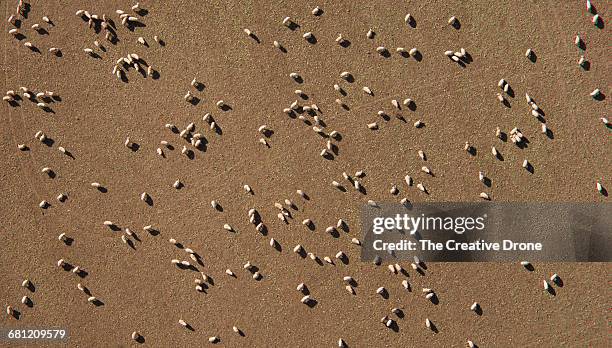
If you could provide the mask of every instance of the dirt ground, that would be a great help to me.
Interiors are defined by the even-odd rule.
[[[583,1],[430,1],[424,2],[362,1],[142,1],[141,25],[131,31],[121,25],[117,9],[132,13],[131,2],[117,1],[31,1],[27,19],[21,18],[21,41],[6,32],[13,27],[3,20],[0,42],[2,92],[25,86],[34,91],[52,91],[61,98],[50,104],[54,112],[45,112],[26,99],[13,107],[4,102],[0,106],[0,304],[19,309],[20,320],[2,314],[0,328],[63,327],[70,331],[69,347],[139,346],[130,336],[136,330],[150,347],[208,346],[208,337],[219,336],[219,347],[332,347],[342,338],[351,347],[463,347],[469,338],[481,347],[603,347],[609,345],[610,263],[536,263],[531,273],[516,263],[431,263],[422,277],[402,261],[410,276],[392,275],[386,267],[360,261],[360,248],[350,241],[361,237],[359,212],[366,201],[396,202],[405,197],[412,202],[475,201],[486,191],[494,201],[609,202],[595,187],[597,181],[610,188],[610,130],[599,120],[608,114],[608,98],[596,102],[588,94],[598,87],[605,95],[610,87],[609,48],[608,6],[605,1],[594,1],[605,27],[594,27]],[[319,156],[327,141],[300,120],[282,112],[296,99],[303,105],[318,104],[327,135],[336,129],[342,136],[332,160]],[[134,52],[159,73],[154,80],[130,69],[125,83],[111,74],[116,60]],[[119,42],[111,44],[74,13],[79,9],[115,20]],[[180,154],[183,146],[194,148],[163,125],[170,122],[182,129],[192,122],[206,140],[205,149],[194,150],[192,159]],[[298,244],[321,258],[345,251],[350,262],[322,266],[291,251]],[[170,260],[189,260],[187,253],[167,241],[172,237],[203,257],[197,271],[178,269]],[[363,169],[366,195],[351,188],[342,193],[330,184]],[[496,126],[507,133],[516,126],[529,140],[524,149],[495,137]],[[531,115],[524,93],[531,95],[543,110],[550,137],[540,133],[540,122]],[[274,203],[289,198],[297,205],[288,224],[279,221]],[[132,248],[122,242],[121,233],[102,225],[106,219],[139,235]],[[444,55],[445,51],[464,47],[473,59],[462,68]],[[515,93],[505,108],[496,98],[500,78],[509,82]],[[249,208],[257,208],[268,230],[265,236],[256,231],[246,215]],[[551,297],[540,285],[556,272],[565,284]],[[303,281],[318,304],[312,308],[301,303],[297,285]],[[215,280],[203,294],[193,289],[201,270]],[[83,278],[55,266],[60,258],[87,271]],[[350,227],[336,238],[324,231],[342,217]],[[15,12],[16,0],[0,0],[0,18],[7,18]],[[396,47],[418,48],[422,61],[399,56]],[[391,100],[414,99],[417,110],[394,109]],[[94,307],[76,285],[81,282],[104,304]],[[259,143],[259,126],[266,124],[273,132],[267,147]],[[428,196],[404,183],[405,174],[426,185]],[[422,287],[435,289],[441,303],[434,305],[420,293]],[[357,281],[356,296],[346,292],[343,277],[349,275]],[[242,266],[249,260],[264,277],[257,282]],[[221,130],[213,133],[202,117],[209,112]],[[385,314],[398,322],[394,331],[379,322]],[[41,129],[53,141],[43,144],[32,136]],[[581,53],[591,63],[588,71],[581,70],[577,63]],[[478,170],[493,180],[490,189],[478,181]],[[196,106],[183,101],[187,90],[200,99]],[[292,31],[281,23],[287,15],[300,26]],[[61,232],[75,239],[70,247],[57,240]],[[449,16],[456,16],[462,25],[457,30],[447,24]],[[351,43],[346,49],[334,42],[339,33]],[[299,222],[310,217],[317,227],[311,232]],[[480,317],[468,309],[475,300],[483,307]],[[392,57],[384,58],[375,51],[378,46],[388,47]],[[163,148],[165,158],[155,153],[163,139],[174,149]],[[134,152],[123,145],[127,136],[140,147]],[[573,42],[578,33],[587,48],[582,53]],[[20,286],[26,277],[36,286],[35,293]],[[463,151],[466,140],[477,149],[474,157]],[[29,28],[37,22],[49,32],[41,35]],[[189,85],[194,77],[205,85],[201,92]],[[524,56],[528,47],[538,56],[534,64]],[[385,300],[374,291],[384,285],[390,296]],[[301,36],[311,31],[318,41],[312,45]],[[534,166],[533,174],[520,167],[525,158]],[[139,200],[142,191],[152,196],[151,206]],[[339,77],[346,70],[356,79],[350,84]],[[492,158],[491,145],[501,151],[503,161]],[[437,334],[425,328],[426,317],[437,326]],[[31,309],[19,301],[25,294],[34,301]],[[414,28],[403,22],[407,12],[414,16]],[[304,77],[300,85],[288,76],[292,71]],[[232,109],[222,112],[215,104],[224,100]],[[393,183],[401,189],[398,197],[388,193]],[[310,14],[315,5],[324,9],[321,17]],[[61,48],[61,58],[48,53],[50,47]],[[210,207],[212,199],[222,204],[222,213]],[[242,32],[247,27],[258,37],[259,43]],[[53,168],[55,179],[41,172],[42,167]],[[193,332],[179,326],[179,318],[193,326]],[[391,115],[389,122],[376,115],[380,109]],[[82,49],[93,48],[100,57],[89,57]],[[391,313],[393,307],[403,308],[403,319]],[[299,188],[311,197],[307,202],[295,193]],[[89,186],[91,182],[102,183],[106,193]],[[293,93],[298,88],[309,96],[305,101]],[[280,252],[269,246],[270,237],[278,241]],[[54,198],[62,192],[69,197],[63,204]],[[433,177],[420,171],[425,164],[435,173]],[[143,232],[144,225],[152,225],[159,233]],[[285,53],[273,46],[274,39],[287,48]],[[427,154],[426,164],[416,155],[419,149]],[[342,85],[346,97],[334,90],[333,84]],[[171,185],[178,179],[185,185],[179,191]],[[365,126],[373,121],[380,125],[375,132]],[[37,205],[44,199],[52,205],[45,210]],[[334,101],[339,97],[350,110],[344,110]],[[377,33],[373,40],[365,37],[369,28]],[[363,94],[362,86],[369,86],[375,95]],[[244,337],[232,332],[232,325],[242,329]],[[426,125],[418,130],[412,124],[419,119]],[[69,150],[73,158],[59,152],[59,146]],[[40,53],[23,46],[29,40]],[[245,183],[253,188],[252,196],[243,190]],[[165,47],[154,42],[154,34],[165,42]],[[55,26],[44,23],[41,16],[48,16]],[[26,144],[30,150],[19,151],[17,144]],[[413,291],[402,289],[406,278]],[[97,39],[107,51],[95,48]],[[227,222],[236,232],[222,229]],[[142,36],[150,47],[137,43]],[[229,267],[237,278],[224,274]]]

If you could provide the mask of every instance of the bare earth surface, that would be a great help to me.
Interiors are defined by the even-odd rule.
[[[0,47],[2,92],[25,86],[36,92],[48,90],[61,97],[46,113],[26,99],[17,106],[0,105],[0,303],[3,307],[0,327],[65,327],[71,332],[67,347],[139,346],[130,336],[137,330],[151,347],[208,346],[208,337],[219,336],[219,347],[333,347],[341,337],[351,347],[463,347],[469,338],[481,347],[603,347],[609,345],[610,264],[536,263],[532,273],[515,263],[431,263],[422,277],[402,261],[410,276],[391,274],[386,267],[360,261],[360,247],[351,243],[352,237],[361,238],[359,211],[367,201],[398,202],[476,201],[480,192],[487,192],[494,201],[608,202],[595,188],[597,181],[610,188],[610,132],[599,118],[607,116],[609,98],[596,102],[588,94],[598,87],[605,95],[610,88],[609,27],[595,28],[583,1],[382,1],[264,2],[238,1],[149,1],[140,3],[148,12],[133,32],[121,25],[117,8],[131,13],[132,3],[120,1],[31,1],[27,19],[21,19],[21,42],[6,32],[13,27],[3,20]],[[301,120],[282,113],[297,98],[301,105],[318,104],[327,135],[335,129],[343,136],[333,161],[319,156],[327,141]],[[111,74],[116,60],[135,52],[159,73],[157,80],[130,69],[125,83]],[[119,42],[111,44],[74,13],[80,8],[115,20]],[[198,150],[163,126],[171,122],[182,130],[192,121],[207,141],[205,149]],[[171,237],[203,256],[197,271],[178,269],[170,260],[191,260],[186,252],[167,242]],[[350,187],[343,193],[332,186],[333,179],[346,184],[341,172],[353,173],[363,169],[366,195]],[[519,127],[530,143],[523,149],[495,137],[496,126],[507,132]],[[551,138],[540,133],[540,122],[532,116],[523,94],[529,93],[544,111]],[[504,77],[516,92],[507,109],[496,99],[497,82]],[[297,205],[288,224],[279,221],[274,203],[289,198]],[[133,249],[122,242],[120,233],[102,225],[106,219],[137,233]],[[474,60],[463,68],[446,57],[444,51],[464,47]],[[291,251],[298,243],[317,256],[334,258],[335,264],[318,264]],[[557,272],[565,283],[552,297],[542,289],[542,280]],[[246,214],[256,207],[268,229],[266,236],[256,231]],[[312,308],[302,304],[296,286],[304,282],[318,303]],[[55,265],[60,258],[87,271],[84,279]],[[336,238],[324,231],[342,217],[350,227]],[[419,48],[422,61],[399,56],[396,47]],[[274,131],[267,147],[259,143],[258,127],[265,124]],[[215,281],[202,293],[193,290],[202,271]],[[15,13],[16,0],[0,0],[1,19]],[[406,174],[427,185],[429,196],[403,182]],[[391,99],[416,101],[416,111],[393,108]],[[441,302],[436,306],[424,298],[420,288],[434,288]],[[96,308],[76,286],[82,284],[104,303]],[[242,266],[248,259],[264,277],[257,282]],[[347,293],[343,279],[348,274],[357,281],[356,296]],[[211,131],[202,117],[210,111],[222,134]],[[594,3],[605,24],[609,10],[604,0]],[[398,322],[395,332],[379,322],[385,314]],[[45,145],[32,137],[40,129],[54,142]],[[202,100],[195,106],[182,100],[188,90]],[[582,53],[591,64],[589,72],[581,70],[577,64]],[[490,189],[477,180],[480,170],[493,180]],[[340,32],[352,44],[345,49],[334,42]],[[21,313],[19,321],[3,312],[8,304]],[[574,43],[576,33],[583,38],[587,50],[581,53]],[[300,27],[293,31],[281,23],[289,15]],[[70,247],[57,240],[62,232],[75,239]],[[134,152],[122,145],[127,136],[140,147]],[[462,149],[467,140],[478,150],[472,157]],[[163,148],[165,158],[155,152],[164,139],[175,149]],[[459,31],[446,24],[451,15],[462,23]],[[388,47],[392,57],[384,58],[375,51],[378,46]],[[349,256],[348,265],[333,257],[341,249]],[[475,300],[482,305],[481,317],[468,309]],[[41,36],[29,27],[37,22],[49,32]],[[26,277],[36,286],[35,293],[20,286]],[[538,55],[534,64],[523,55],[529,47]],[[318,40],[312,45],[301,37],[310,30]],[[314,232],[300,224],[306,217],[315,221]],[[206,86],[201,92],[189,85],[194,77]],[[356,79],[350,84],[338,76],[346,70]],[[525,158],[535,167],[532,174],[520,167]],[[383,285],[390,292],[387,300],[374,292]],[[407,12],[417,21],[413,29],[403,21]],[[232,110],[222,111],[214,105],[222,98]],[[183,144],[193,150],[193,160],[181,154]],[[504,161],[493,159],[491,145],[501,151]],[[437,334],[425,328],[426,317],[437,326]],[[25,294],[34,301],[31,309],[19,301]],[[152,197],[151,207],[139,199],[143,191]],[[288,76],[295,71],[305,79],[300,85]],[[52,179],[40,170],[50,166],[58,176]],[[94,59],[82,51],[89,46],[100,55]],[[62,58],[48,53],[49,47],[61,48]],[[94,181],[106,186],[106,194],[90,186]],[[253,30],[260,43],[245,35],[243,28]],[[22,45],[27,40],[40,49],[39,54]],[[305,102],[293,93],[298,88],[309,96]],[[398,197],[388,193],[393,183],[401,189]],[[317,4],[325,11],[320,17],[310,13]],[[388,122],[376,115],[380,109],[392,116]],[[433,170],[433,178],[419,170],[424,164]],[[403,308],[403,319],[390,312],[393,307]],[[307,202],[295,193],[299,188],[311,197]],[[279,242],[280,252],[269,246],[270,237]],[[287,49],[285,54],[272,45],[275,39]],[[178,178],[185,184],[179,191],[171,186]],[[334,91],[333,84],[341,84],[347,96]],[[223,212],[212,209],[211,200],[220,202]],[[177,320],[184,319],[194,330],[183,329]],[[366,124],[378,121],[378,131],[368,130]],[[335,101],[338,97],[350,107],[346,112]],[[57,150],[61,145],[73,154],[73,159]],[[370,86],[375,96],[363,94],[362,86]],[[426,164],[416,155],[419,149],[427,154]],[[242,190],[245,183],[254,188],[253,196]],[[377,33],[373,40],[365,38],[370,27]],[[61,204],[55,197],[66,192],[68,200]],[[150,44],[148,48],[136,42],[141,35]],[[43,199],[52,205],[45,210],[37,206]],[[105,53],[93,45],[96,39],[107,49]],[[167,43],[162,47],[153,40],[154,34]],[[244,337],[232,332],[232,325],[242,329]],[[417,119],[425,123],[423,129],[412,126]],[[27,144],[29,151],[19,151],[17,144]],[[160,233],[142,231],[149,224]],[[401,287],[406,278],[413,292]],[[56,26],[42,22],[47,15]],[[227,222],[236,232],[222,229]],[[229,267],[237,278],[224,274]]]

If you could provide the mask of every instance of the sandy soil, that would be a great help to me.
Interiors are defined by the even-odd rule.
[[[593,89],[609,90],[609,30],[594,27],[582,1],[525,1],[331,2],[172,1],[141,1],[148,13],[133,33],[120,25],[116,9],[128,10],[132,3],[116,1],[33,1],[21,31],[27,38],[20,42],[7,32],[11,27],[3,20],[0,42],[2,92],[21,87],[54,91],[62,100],[51,105],[55,113],[45,113],[26,100],[17,107],[0,104],[0,190],[0,303],[20,309],[20,321],[3,314],[0,327],[66,327],[72,332],[67,346],[138,346],[129,336],[136,330],[144,336],[146,346],[203,346],[211,335],[221,337],[218,346],[271,347],[332,347],[342,337],[350,347],[462,347],[469,338],[482,347],[606,346],[609,336],[610,264],[536,264],[532,273],[513,263],[430,264],[424,277],[410,271],[411,293],[401,288],[403,277],[359,260],[360,251],[350,238],[361,238],[359,212],[365,201],[475,201],[484,190],[496,201],[608,202],[595,188],[597,180],[610,187],[610,131],[598,120],[608,112],[608,99],[597,102],[588,95]],[[327,131],[337,130],[343,137],[333,161],[319,155],[326,141],[304,123],[281,112],[297,98],[294,89],[302,89],[321,108]],[[201,254],[204,266],[196,266],[215,280],[204,295],[193,290],[198,272],[177,269],[169,260],[189,258],[167,240],[172,237]],[[144,78],[131,69],[125,84],[111,74],[116,59],[135,52],[159,72],[159,79]],[[109,44],[74,14],[79,8],[110,17],[117,23],[118,44]],[[186,142],[163,126],[168,122],[183,128],[192,121],[208,141],[205,151],[196,151],[192,160],[180,154]],[[350,263],[320,266],[291,252],[296,243],[321,257],[345,251]],[[367,194],[337,191],[330,182],[364,169]],[[494,137],[497,125],[506,132],[518,126],[530,141],[524,150]],[[523,97],[528,92],[543,110],[554,140],[544,136]],[[273,203],[291,199],[299,206],[288,226],[279,221]],[[139,235],[133,250],[102,223],[107,219]],[[474,59],[464,69],[450,61],[442,52],[464,47]],[[506,109],[496,99],[498,79],[505,78],[516,92]],[[541,289],[541,281],[557,272],[565,282],[553,298]],[[577,33],[584,39],[591,70],[582,72],[576,64],[581,54],[572,41]],[[248,221],[247,211],[254,206],[261,213],[269,234],[262,237]],[[87,270],[84,280],[55,266],[60,257]],[[296,286],[303,281],[318,303],[313,309],[301,303]],[[39,35],[29,27],[45,15],[55,22],[48,35]],[[342,217],[351,228],[334,239],[324,229]],[[395,54],[395,47],[418,48],[424,58],[419,62]],[[82,51],[97,39],[108,49],[95,60]],[[429,196],[402,183],[406,173],[428,186]],[[410,98],[416,102],[416,111],[393,109],[390,100]],[[266,123],[274,132],[267,148],[259,143],[258,127]],[[84,284],[105,304],[95,308],[75,284]],[[426,153],[435,178],[420,172],[419,148]],[[264,279],[256,282],[241,266],[248,260],[259,268]],[[201,117],[209,111],[222,130],[221,136],[209,130]],[[435,288],[441,303],[433,306],[421,293],[421,287]],[[341,278],[349,274],[357,280],[356,296],[349,295]],[[0,18],[13,14],[16,1],[0,1]],[[398,321],[397,333],[378,322],[386,314]],[[49,147],[32,138],[39,129],[55,141]],[[387,123],[375,114],[379,110],[402,115],[407,123],[393,117]],[[162,139],[175,146],[162,158],[155,153]],[[288,15],[301,27],[292,32],[280,22]],[[480,169],[493,180],[490,190],[477,180]],[[182,100],[188,89],[202,101],[194,106]],[[605,22],[609,11],[604,1],[594,3]],[[376,46],[389,47],[393,56],[384,59],[375,51]],[[122,146],[127,135],[140,146],[136,152]],[[75,239],[71,247],[63,244],[56,237],[63,232]],[[342,49],[334,41],[339,32],[352,43]],[[26,277],[37,286],[33,294],[19,285]],[[343,82],[338,75],[347,70],[355,76],[354,84]],[[152,196],[153,206],[145,205],[138,197],[144,190]],[[308,217],[317,223],[313,233],[299,223]],[[503,153],[504,161],[496,161],[489,152],[494,145]],[[189,85],[194,76],[206,86],[201,93]],[[310,45],[301,36],[311,30],[319,42]],[[483,306],[482,317],[468,309],[475,300]],[[446,23],[452,14],[461,20],[457,31]],[[532,175],[520,167],[526,157],[535,167]],[[406,12],[415,16],[415,29],[403,23]],[[233,110],[222,112],[214,105],[222,98]],[[471,157],[462,148],[468,140],[478,151]],[[436,334],[424,328],[427,317],[440,329]],[[390,291],[386,301],[374,292],[382,285]],[[394,306],[405,309],[403,320],[389,313]],[[259,44],[245,35],[243,28],[249,28],[261,39]],[[535,64],[523,56],[528,47],[536,51]],[[25,294],[35,302],[31,309],[18,302]],[[273,236],[283,248],[279,253],[267,244]],[[297,71],[305,80],[298,85],[287,75]],[[52,180],[40,171],[50,166],[58,175]],[[109,191],[101,194],[89,183],[101,182]],[[294,191],[302,188],[312,199],[304,202]],[[58,59],[46,51],[58,46],[64,54]],[[345,98],[332,89],[335,82],[346,88]],[[141,228],[150,224],[160,231],[155,237]],[[189,332],[176,323],[182,318],[195,328]],[[210,200],[221,202],[223,213],[211,209]],[[388,194],[392,183],[400,186],[400,196]],[[334,102],[339,97],[351,108],[345,112]],[[317,4],[325,11],[319,18],[310,13]],[[54,198],[63,191],[70,197],[64,204]],[[273,47],[274,39],[285,45],[286,54]],[[373,41],[364,36],[370,27],[378,34]],[[167,42],[164,48],[152,41],[155,34]],[[150,43],[149,49],[135,42],[140,35]],[[377,121],[380,130],[371,132],[365,124]],[[59,145],[71,151],[73,159],[58,152]],[[171,186],[178,178],[186,185],[179,191]],[[42,199],[52,203],[45,211],[37,206]],[[238,275],[234,280],[223,273],[228,267]],[[233,324],[245,332],[244,338],[232,332]],[[243,184],[250,184],[256,194],[245,194]],[[224,223],[233,225],[237,233],[223,231]],[[42,53],[23,47],[30,40]],[[422,129],[412,127],[417,118],[426,124]],[[367,84],[375,96],[361,92]],[[16,149],[24,142],[30,151]]]

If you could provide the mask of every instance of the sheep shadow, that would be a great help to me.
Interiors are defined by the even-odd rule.
[[[485,176],[482,181],[484,185],[490,188],[492,186],[492,182],[491,179]]]
[[[13,309],[11,313],[11,316],[17,320],[20,320],[21,316],[22,315],[20,311],[16,309]]]
[[[8,103],[12,108],[21,106],[16,99],[16,98],[14,99],[9,101]]]
[[[307,225],[306,223],[306,227],[311,231],[314,231],[316,228],[315,223],[313,221],[309,221]]]
[[[601,193],[604,197],[608,197],[609,194],[606,188],[602,186],[601,191]]]
[[[46,29],[42,28],[38,28],[36,31],[38,34],[43,35],[49,35],[49,33]]]
[[[189,264],[190,265],[185,265],[181,263],[176,263],[177,267],[183,270],[189,270],[197,272],[199,271],[198,268],[193,265]],[[235,274],[233,277],[237,278],[236,277]]]
[[[133,32],[138,28],[142,28],[146,27],[146,24],[143,23],[138,21],[129,21],[125,24],[127,24],[126,28],[130,31]]]
[[[606,95],[602,92],[598,93],[597,95],[593,96],[593,100],[594,99],[597,101],[602,101],[606,99]]]
[[[434,323],[430,321],[430,329],[435,333],[439,333],[439,329],[438,328]]]
[[[303,248],[301,249],[296,253],[300,256],[300,257],[304,259],[305,257],[306,259],[307,253]]]
[[[263,135],[268,138],[272,137],[274,135],[274,131],[270,129],[264,129],[262,132]]]
[[[423,56],[421,52],[417,50],[414,54],[413,57],[416,61],[421,62],[423,60]]]
[[[399,309],[397,309],[395,313],[398,318],[403,319],[405,316],[405,314],[403,310]]]
[[[547,128],[545,134],[550,140],[552,140],[556,137],[554,137],[554,133],[551,129]]]
[[[329,152],[325,152],[322,156],[324,158],[331,161],[335,159],[335,157],[333,153]]]
[[[152,229],[148,229],[149,234],[153,236],[158,236],[160,233],[160,231],[156,229],[150,228]]]
[[[23,3],[22,11],[21,13],[25,19],[28,19],[29,13],[31,10],[31,5],[29,3],[25,2],[26,3]]]
[[[279,43],[278,45],[278,49],[283,53],[287,53],[288,52],[286,48]]]
[[[34,293],[36,291],[35,284],[34,286],[33,282],[29,281],[26,288],[27,289],[31,292]]]
[[[526,136],[523,136],[522,140],[519,142],[515,143],[515,144],[518,148],[523,149],[528,148],[529,146],[530,141],[529,140]]]
[[[318,41],[315,35],[311,33],[311,36],[307,38],[306,39],[307,42],[313,45],[317,43]]]
[[[605,25],[603,19],[600,17],[598,17],[596,22],[593,24],[599,29],[604,29]]]
[[[137,234],[135,232],[131,231],[132,235],[131,235],[136,241],[141,242],[141,240]]]
[[[148,206],[152,207],[154,204],[152,197],[149,195],[147,195],[144,200],[144,201]]]
[[[196,106],[200,103],[201,99],[199,97],[193,96],[192,97],[188,102],[194,106]]]
[[[78,277],[83,278],[84,278],[88,276],[88,272],[84,270],[80,269],[75,273]]]
[[[41,53],[40,49],[35,46],[29,46],[31,47],[27,47],[33,52],[36,53],[41,54]]]
[[[300,26],[299,24],[292,21],[289,21],[287,26],[290,30],[294,31],[300,28]]]
[[[264,236],[267,236],[268,234],[268,230],[267,226],[263,225],[262,226],[262,227],[259,232]]]
[[[318,301],[316,299],[312,299],[312,297],[310,300],[305,303],[308,307],[312,309],[313,308],[317,306],[318,305]]]
[[[349,73],[350,74],[348,74],[343,78],[349,83],[354,83],[355,81],[355,79],[353,75]]]
[[[194,86],[197,90],[201,92],[205,89],[205,85],[203,83],[197,82],[196,82]]]
[[[409,21],[407,23],[411,28],[415,28],[417,27],[417,23],[415,19],[412,17],[410,17]]]
[[[338,259],[345,265],[349,265],[350,263],[350,261],[347,255],[343,255]]]
[[[394,332],[397,333],[399,332],[399,326],[396,321],[392,321],[391,325],[387,327],[390,329]]]
[[[381,297],[386,300],[390,298],[388,291],[385,289],[383,289],[383,290],[380,294]]]
[[[340,234],[336,228],[334,228],[328,233],[334,238],[339,238],[340,236]]]
[[[504,157],[498,149],[496,156],[495,154],[495,157],[496,159],[503,162],[504,161]]]
[[[531,51],[531,54],[526,58],[528,58],[530,62],[535,63],[536,63],[538,58],[536,53],[533,51]]]
[[[366,195],[367,195],[367,190],[364,185],[360,185],[358,190],[361,194]]]
[[[138,143],[132,142],[132,143],[128,145],[128,147],[131,151],[135,152],[139,150],[140,146]]]
[[[260,45],[261,41],[258,36],[254,33],[251,32],[248,36],[254,40],[258,45],[259,43]]]
[[[24,304],[29,308],[33,308],[34,307],[34,303],[31,298],[26,298],[26,300]]]

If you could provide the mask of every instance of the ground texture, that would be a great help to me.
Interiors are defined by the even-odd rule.
[[[267,347],[332,347],[342,338],[351,347],[462,347],[469,338],[481,347],[606,346],[609,339],[610,264],[539,263],[531,273],[516,263],[431,263],[422,277],[402,261],[410,276],[392,275],[386,267],[360,261],[360,248],[349,241],[361,237],[359,213],[366,201],[393,202],[405,197],[412,202],[476,201],[484,191],[495,201],[607,202],[595,187],[597,181],[610,187],[610,132],[598,118],[607,116],[608,99],[596,102],[588,94],[595,89],[609,90],[609,29],[594,27],[583,1],[429,1],[425,2],[279,1],[269,5],[259,1],[148,1],[140,4],[149,13],[138,16],[144,25],[127,30],[114,10],[130,11],[131,3],[120,1],[31,1],[27,19],[21,18],[22,41],[7,33],[13,26],[3,20],[0,46],[2,90],[52,91],[62,99],[49,104],[54,112],[45,112],[28,100],[0,105],[0,303],[18,309],[21,319],[3,314],[0,327],[64,327],[70,330],[69,346],[138,346],[130,337],[135,330],[145,338],[145,345],[167,347],[208,345],[208,337],[219,336],[218,346]],[[326,135],[334,130],[343,135],[331,160],[319,156],[328,141],[303,122],[282,112],[296,99],[303,105],[317,104]],[[134,52],[157,72],[156,78],[145,77],[131,68],[122,82],[111,73],[116,60]],[[115,20],[118,42],[112,44],[75,14],[79,8]],[[207,143],[199,151],[164,126],[170,122],[182,130],[192,121]],[[198,271],[177,269],[171,259],[190,260],[186,252],[168,242],[171,237],[202,256]],[[321,265],[291,251],[298,244],[321,258],[345,251],[350,262]],[[330,184],[363,169],[365,195],[351,188],[343,193]],[[523,149],[495,137],[496,126],[506,133],[518,126],[529,141]],[[524,95],[529,92],[543,111],[550,135],[540,134],[541,122],[532,116]],[[288,224],[279,221],[274,203],[289,199],[297,205]],[[509,82],[515,93],[506,108],[496,98],[500,78]],[[122,233],[103,225],[105,219],[136,232],[132,249],[121,241]],[[565,284],[553,297],[542,289],[542,281],[555,272]],[[473,59],[462,68],[443,52],[464,47]],[[256,231],[246,215],[250,207],[258,210],[267,228],[267,236]],[[304,282],[318,303],[312,308],[302,304],[296,286]],[[83,278],[55,266],[60,258],[87,271]],[[334,237],[324,231],[342,217],[350,228]],[[215,281],[202,293],[193,290],[202,271]],[[397,55],[396,47],[418,48],[422,61]],[[16,1],[0,1],[0,18],[15,14]],[[427,185],[429,195],[403,183],[406,174]],[[104,303],[96,308],[76,286],[79,282]],[[394,108],[390,100],[414,99],[416,110]],[[441,301],[437,306],[425,299],[420,289],[433,288]],[[346,292],[343,277],[349,275],[357,281],[356,296]],[[242,266],[249,260],[264,277],[257,282]],[[274,132],[262,146],[258,127],[265,124]],[[379,320],[386,315],[398,322],[396,330],[387,329]],[[219,129],[214,133],[202,117],[210,112]],[[490,189],[478,181],[478,171],[484,171],[492,182]],[[196,106],[183,101],[187,90],[200,99]],[[281,23],[287,15],[300,26],[292,31]],[[75,239],[70,247],[57,240],[61,232]],[[52,140],[44,144],[33,138],[40,129]],[[576,64],[582,54],[591,64],[587,72]],[[597,9],[604,22],[609,9],[602,0]],[[127,136],[140,147],[134,152],[123,145]],[[20,286],[26,277],[36,286],[35,293]],[[474,301],[481,303],[482,316],[468,310]],[[460,19],[459,30],[446,24],[451,15]],[[338,33],[351,42],[348,48],[335,43]],[[317,224],[312,232],[300,223],[307,217]],[[581,51],[573,42],[579,33],[587,48]],[[524,56],[528,47],[538,56],[534,64]],[[477,150],[474,157],[463,150],[466,140]],[[385,59],[375,49],[387,46],[392,56]],[[390,296],[385,300],[374,291],[384,285]],[[205,86],[201,92],[189,85],[194,77]],[[533,174],[520,167],[525,158],[534,166]],[[139,200],[142,191],[152,196],[151,206]],[[311,31],[318,41],[313,45],[301,37]],[[350,84],[339,77],[346,70],[356,79]],[[491,145],[501,151],[503,162],[491,156]],[[425,328],[426,317],[437,326],[437,334]],[[19,301],[25,294],[34,301],[31,309]],[[39,34],[30,27],[38,22],[49,34]],[[403,22],[407,12],[414,16],[414,28]],[[292,71],[304,77],[300,85],[288,76]],[[50,46],[62,49],[61,58],[48,53]],[[231,106],[229,112],[217,109],[219,99]],[[90,186],[93,181],[105,185],[105,194]],[[55,179],[40,172],[43,167],[53,168]],[[402,319],[390,312],[395,306],[405,311]],[[319,17],[310,13],[317,4],[325,11]],[[222,213],[210,207],[212,199],[222,204]],[[193,151],[191,159],[180,153],[184,145]],[[419,170],[424,164],[433,170],[433,178]],[[93,48],[100,57],[89,57],[82,49]],[[380,109],[392,116],[387,122],[376,114]],[[295,193],[299,188],[311,197],[307,202]],[[184,319],[195,331],[183,329],[177,320]],[[413,286],[410,293],[400,285],[405,278]],[[278,241],[280,252],[269,246],[270,237]],[[171,186],[178,178],[185,185],[180,191]],[[396,197],[388,192],[394,183],[401,191]],[[62,192],[69,197],[63,204],[54,198]],[[308,101],[295,95],[296,88],[305,91]],[[346,97],[334,90],[333,84],[343,86]],[[43,199],[52,205],[45,210],[37,206]],[[425,164],[416,153],[420,149],[428,156]],[[369,28],[377,33],[373,40],[365,37]],[[285,47],[285,53],[273,46],[274,39]],[[164,47],[154,42],[154,34],[166,42]],[[72,158],[57,151],[60,146],[71,152]],[[232,332],[232,325],[242,329],[244,337]],[[40,17],[48,16],[56,26],[45,24]],[[362,86],[370,86],[374,96],[363,93]],[[106,48],[105,52],[93,46],[96,39]],[[375,132],[365,125],[374,122],[380,126]],[[250,28],[260,42],[243,33]],[[245,183],[251,186],[255,194],[243,192]],[[29,40],[40,53],[23,46]],[[412,124],[419,119],[426,125],[418,129]],[[17,144],[26,144],[30,150],[19,151]],[[235,233],[223,229],[224,223],[233,226]],[[142,231],[149,224],[159,232]],[[142,36],[150,47],[136,43]],[[229,267],[237,278],[224,274]],[[173,150],[159,144],[168,140]],[[347,111],[334,100],[345,102]]]

